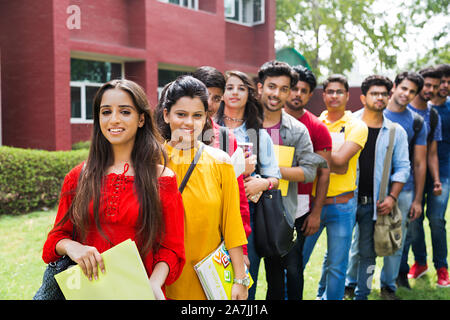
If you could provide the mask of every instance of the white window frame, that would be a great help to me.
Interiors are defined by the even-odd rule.
[[[100,83],[96,83],[87,81],[71,81],[70,83],[70,87],[79,87],[80,89],[81,96],[80,100],[81,104],[80,103],[81,111],[81,118],[73,118],[71,115],[71,123],[74,124],[93,123],[93,119],[87,119],[86,114],[87,105],[86,104],[86,86],[93,87],[99,87],[99,88],[104,84]]]
[[[235,17],[235,1],[233,0],[224,0],[224,7],[225,5],[224,12],[225,18]],[[231,12],[227,12],[227,9],[231,10],[229,11]],[[228,6],[227,8],[227,4],[228,2]]]
[[[229,8],[230,12],[226,12],[227,7],[225,7],[225,20],[228,22],[234,23],[250,27],[266,23],[265,22],[265,0],[261,0],[261,21],[253,21],[254,5],[254,0],[248,0],[252,2],[249,7],[251,9],[247,13],[247,18],[252,22],[245,22],[243,17],[244,7],[244,0],[239,0],[238,7],[236,9],[235,0],[224,0],[224,7],[227,3],[231,6]],[[231,19],[235,16],[236,10],[240,13],[239,20]]]
[[[70,81],[70,87],[79,87],[81,96],[80,98],[81,118],[73,118],[71,114],[70,123],[73,124],[92,124],[94,119],[86,119],[86,86],[96,87],[100,87],[105,83],[99,83],[87,81]],[[90,60],[107,62],[121,64],[121,79],[124,79],[125,69],[125,63],[122,61],[118,61],[99,59],[92,59],[80,57],[72,57],[71,58],[81,59],[86,60]]]
[[[188,0],[188,4],[186,5],[182,2],[184,2],[184,0],[180,0],[180,4],[170,3],[169,2],[169,0],[159,0],[159,1],[164,3],[180,6],[189,9],[198,11],[199,9],[198,0]]]

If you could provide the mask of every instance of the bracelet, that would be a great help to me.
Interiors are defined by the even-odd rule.
[[[395,202],[397,202],[397,198],[390,193],[387,195],[389,196],[393,199],[394,199]]]
[[[273,184],[268,178],[267,180],[269,183],[268,190],[271,190],[273,188]]]

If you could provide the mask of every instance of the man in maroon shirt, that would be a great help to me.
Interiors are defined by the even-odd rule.
[[[326,126],[314,115],[305,108],[312,95],[317,83],[314,74],[308,69],[302,66],[296,66],[292,69],[298,74],[299,79],[296,85],[291,88],[290,96],[286,102],[284,110],[289,114],[304,124],[308,129],[313,146],[314,152],[325,158],[330,165],[331,162],[331,152],[332,142],[330,134]],[[316,180],[316,197],[312,198],[313,183],[304,184],[299,182],[298,187],[298,203],[296,219],[303,219],[302,237],[310,236],[318,231],[320,224],[320,218],[323,205],[328,190],[330,170],[327,168],[318,168]],[[303,250],[303,247],[297,247],[296,250]],[[297,261],[300,263],[306,264],[306,261]],[[303,283],[303,275],[301,275],[301,280]]]

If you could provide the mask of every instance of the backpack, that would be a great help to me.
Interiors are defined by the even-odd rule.
[[[418,134],[422,128],[424,121],[423,117],[418,114],[414,112],[413,130],[414,132],[413,138],[409,146],[409,151],[410,159],[411,163],[412,163],[414,152],[414,147],[416,139]],[[433,141],[435,130],[437,126],[439,118],[439,115],[437,111],[434,107],[430,107],[430,131],[427,136],[427,144],[429,144]]]
[[[418,135],[423,126],[424,122],[424,118],[415,112],[413,112],[414,119],[413,122],[413,128],[414,134],[410,144],[409,145],[409,159],[412,165],[413,162],[414,150],[415,143]]]
[[[434,107],[431,107],[430,110],[430,131],[427,137],[427,143],[429,144],[433,141],[435,129],[436,129],[438,123],[439,115],[437,111]]]

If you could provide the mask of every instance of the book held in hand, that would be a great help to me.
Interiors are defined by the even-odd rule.
[[[210,254],[194,266],[196,272],[199,278],[205,294],[209,300],[231,300],[231,293],[234,277],[234,273],[229,253],[225,246],[224,242],[222,242],[217,249]],[[246,273],[250,278],[250,284],[249,289],[252,285],[253,281],[246,266],[245,267]]]
[[[155,300],[154,295],[150,285],[146,270],[134,241],[128,239],[101,254],[104,262],[106,272],[103,274],[99,269],[98,276],[98,280],[94,280],[90,281],[84,274],[79,265],[75,265],[56,275],[55,278],[64,295],[67,300]]]

